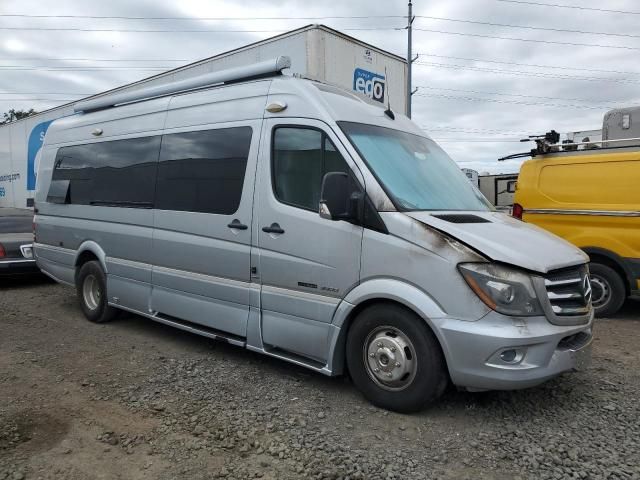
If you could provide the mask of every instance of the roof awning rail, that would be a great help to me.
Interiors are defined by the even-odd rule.
[[[291,59],[286,56],[279,56],[275,58],[249,65],[217,71],[178,81],[136,90],[109,95],[77,102],[74,106],[74,112],[89,112],[108,108],[123,104],[160,97],[197,89],[248,79],[280,74],[282,70],[291,67]]]

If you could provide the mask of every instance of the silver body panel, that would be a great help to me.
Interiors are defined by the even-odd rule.
[[[492,260],[517,266],[533,271],[543,273],[570,266],[583,264],[588,261],[588,256],[568,242],[538,227],[530,228],[523,228],[522,222],[506,214],[497,212],[473,212],[473,214],[489,221],[485,223],[457,224],[436,218],[428,212],[409,212],[409,216],[451,236],[480,251]],[[510,239],[506,243],[505,238]]]
[[[335,122],[356,121],[425,135],[408,119],[398,113],[393,121],[379,108],[351,94],[301,79],[280,77],[177,95],[54,121],[45,140],[37,194],[35,258],[45,273],[64,283],[73,284],[77,263],[88,255],[99,260],[106,274],[109,304],[176,327],[239,345],[331,375],[343,373],[345,338],[357,308],[366,302],[393,301],[413,311],[432,329],[443,350],[451,378],[456,385],[472,389],[517,388],[534,385],[577,365],[575,352],[589,349],[592,316],[578,319],[578,325],[554,325],[549,317],[509,317],[490,310],[470,289],[458,270],[458,263],[495,261],[509,264],[543,277],[547,272],[586,263],[586,256],[565,242],[534,227],[493,212],[468,212],[485,218],[488,223],[458,224],[437,219],[428,212],[399,212]],[[253,131],[239,208],[229,215],[177,211],[47,203],[47,194],[58,147],[97,141],[90,131],[100,127],[105,138],[113,139],[232,127],[250,127]],[[388,230],[387,234],[347,222],[324,219],[316,212],[284,204],[276,198],[272,184],[271,146],[274,128],[289,124],[324,131],[364,189]],[[526,361],[515,367],[494,362],[495,353],[508,346],[527,350]],[[283,101],[287,107],[280,113],[265,112],[266,104]],[[276,222],[284,233],[262,231]],[[579,333],[582,343],[562,346]],[[246,225],[246,229],[229,228],[234,220]]]

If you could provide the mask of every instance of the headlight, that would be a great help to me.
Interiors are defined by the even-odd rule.
[[[495,264],[487,263],[465,263],[458,266],[461,273],[471,288],[485,304],[494,310],[505,315],[522,316],[529,316],[542,315],[543,311],[537,298],[530,276],[518,270]]]

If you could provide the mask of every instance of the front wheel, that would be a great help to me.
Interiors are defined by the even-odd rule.
[[[624,281],[616,271],[609,266],[598,263],[592,262],[589,267],[592,290],[592,303],[597,317],[606,317],[615,314],[622,306],[626,298],[626,291]]]
[[[420,410],[441,396],[445,389],[448,381],[445,361],[438,341],[423,320],[413,313],[402,307],[390,304],[379,304],[367,308],[358,315],[348,333],[346,359],[351,378],[356,386],[370,402],[380,407],[400,412],[412,412]]]
[[[104,323],[113,319],[117,313],[116,309],[108,305],[106,291],[106,277],[98,261],[88,261],[81,266],[76,276],[76,288],[80,303],[81,308],[86,318],[91,321],[97,323]]]

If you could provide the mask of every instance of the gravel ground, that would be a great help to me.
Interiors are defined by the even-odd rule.
[[[593,367],[586,372],[567,374],[540,387],[518,392],[463,393],[452,390],[436,405],[420,414],[400,415],[369,406],[346,379],[330,378],[222,343],[218,343],[127,314],[108,325],[92,325],[83,318],[72,289],[40,280],[0,283],[0,479],[213,479],[301,479],[640,479],[640,302],[629,302],[618,317],[597,322]]]

